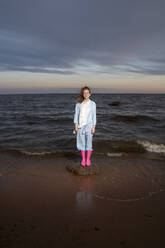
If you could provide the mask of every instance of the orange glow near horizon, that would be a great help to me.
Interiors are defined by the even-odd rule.
[[[92,88],[105,88],[105,93],[108,89],[111,92],[122,93],[131,92],[148,93],[146,92],[157,93],[165,93],[165,76],[158,76],[136,75],[126,76],[105,74],[101,74],[68,75],[62,75],[43,73],[44,74],[38,73],[16,72],[1,72],[0,87],[0,93],[2,89],[26,89],[32,89],[65,88],[79,88],[87,85]]]

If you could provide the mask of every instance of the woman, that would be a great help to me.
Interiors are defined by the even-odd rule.
[[[91,164],[91,160],[90,160],[93,149],[92,147],[92,143],[93,133],[95,132],[96,122],[96,103],[92,100],[90,98],[91,94],[91,90],[88,86],[84,86],[81,90],[77,99],[77,102],[75,108],[74,118],[75,130],[77,134],[76,138],[77,140],[77,149],[81,151],[82,160],[81,162],[81,166],[90,166]],[[85,152],[87,152],[87,158],[85,161]]]

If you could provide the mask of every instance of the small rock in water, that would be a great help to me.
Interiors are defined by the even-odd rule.
[[[119,106],[120,104],[120,102],[119,101],[115,101],[111,103],[108,105],[115,106]]]

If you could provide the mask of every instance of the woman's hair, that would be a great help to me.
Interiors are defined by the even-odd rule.
[[[82,102],[84,99],[83,93],[85,89],[86,91],[86,89],[89,90],[90,95],[91,93],[91,89],[87,86],[85,86],[81,88],[79,95],[77,98],[77,102],[82,103]]]

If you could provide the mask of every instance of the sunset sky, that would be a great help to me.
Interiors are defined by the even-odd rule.
[[[7,93],[50,92],[77,92],[77,89],[86,85],[92,88],[95,92],[118,93],[165,93],[165,16],[164,12],[165,8],[165,0],[49,0],[0,0],[0,94]]]

